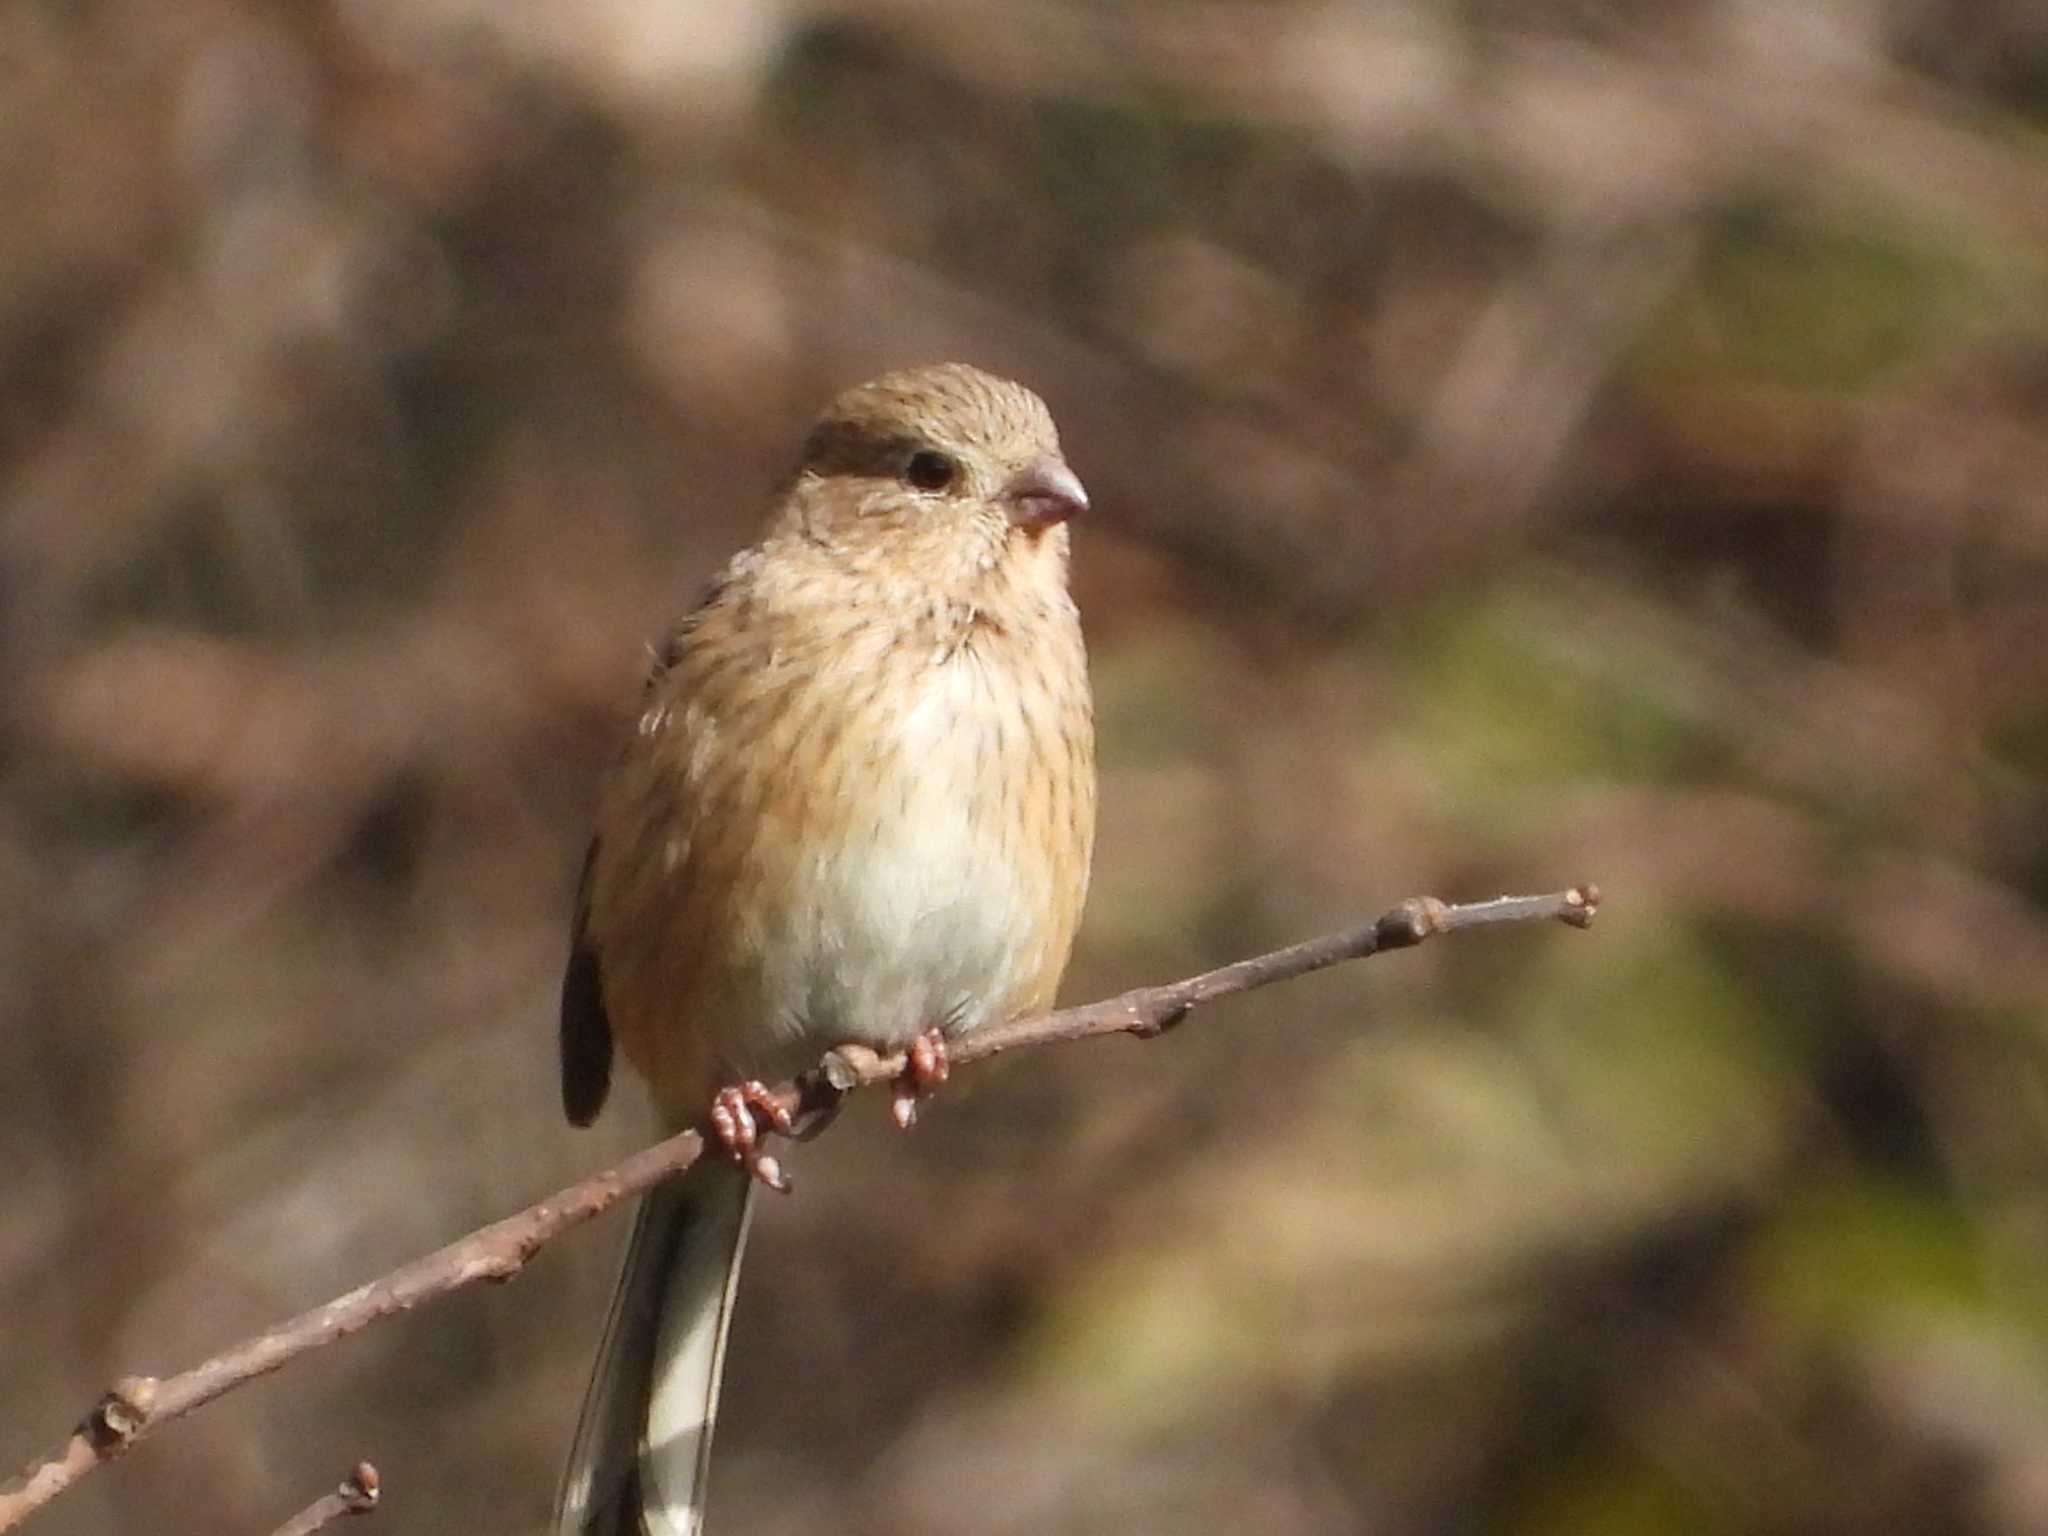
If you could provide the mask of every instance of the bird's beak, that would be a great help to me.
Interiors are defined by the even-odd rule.
[[[1071,518],[1089,509],[1089,496],[1076,475],[1061,459],[1048,455],[1036,459],[1019,471],[1005,486],[1001,495],[1013,526],[1035,532]]]

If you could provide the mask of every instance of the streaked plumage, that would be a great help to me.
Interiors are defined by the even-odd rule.
[[[721,1084],[791,1074],[847,1040],[893,1050],[933,1026],[952,1034],[1050,1003],[1068,957],[1087,887],[1095,808],[1091,708],[1078,618],[1067,591],[1068,513],[1085,504],[1044,406],[1029,390],[957,364],[890,375],[839,396],[814,429],[760,542],[737,556],[662,648],[632,737],[601,801],[562,1004],[564,1099],[572,1120],[588,1121],[604,1101],[615,1041],[674,1125],[698,1121]],[[729,1291],[723,1262],[676,1258],[673,1232],[692,1221],[737,1262],[748,1182],[728,1164],[707,1160],[641,1220],[622,1296],[642,1298],[616,1312],[565,1490],[564,1531],[636,1530],[628,1504],[668,1504],[646,1528],[694,1530]],[[676,1456],[640,1451],[637,1481],[620,1436],[640,1429],[619,1395],[651,1392],[670,1417],[702,1416]],[[671,1367],[616,1368],[694,1330],[700,1346]],[[656,1306],[648,1268],[679,1276]]]

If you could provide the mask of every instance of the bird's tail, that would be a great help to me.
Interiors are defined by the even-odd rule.
[[[750,1212],[753,1181],[743,1169],[709,1157],[643,1198],[562,1482],[556,1530],[565,1536],[693,1536],[701,1530],[722,1361]]]

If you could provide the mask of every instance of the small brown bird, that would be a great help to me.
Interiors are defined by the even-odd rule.
[[[899,1122],[913,1118],[916,1095],[945,1076],[944,1040],[1051,1002],[1068,958],[1088,884],[1095,815],[1092,712],[1079,619],[1067,588],[1069,519],[1088,506],[1043,402],[1028,389],[960,364],[893,373],[839,395],[816,424],[758,543],[737,555],[659,651],[634,734],[604,792],[580,890],[561,1008],[562,1087],[568,1118],[587,1125],[607,1097],[615,1042],[675,1128],[713,1116],[730,1158],[708,1157],[643,1203],[565,1478],[558,1523],[562,1533],[697,1532],[701,1522],[721,1359],[754,1178],[779,1183],[780,1170],[754,1146],[757,1085],[802,1069],[842,1042],[910,1052],[914,1073],[897,1098]]]

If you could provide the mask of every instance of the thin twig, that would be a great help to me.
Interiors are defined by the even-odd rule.
[[[1410,898],[1378,919],[1171,983],[1135,989],[1112,998],[981,1028],[951,1045],[947,1056],[953,1065],[968,1064],[1015,1049],[1122,1033],[1148,1039],[1180,1023],[1196,1006],[1385,951],[1411,947],[1436,934],[1497,924],[1560,921],[1579,927],[1589,926],[1601,900],[1598,888],[1589,884],[1563,892],[1538,896],[1504,897],[1481,903],[1449,904],[1432,897]],[[793,1109],[809,1112],[830,1107],[848,1091],[898,1078],[906,1064],[903,1054],[883,1055],[850,1045],[829,1053],[819,1069],[797,1080],[797,1094],[785,1101]]]
[[[0,1534],[11,1530],[98,1465],[112,1459],[147,1432],[295,1359],[389,1317],[482,1281],[509,1281],[542,1245],[690,1166],[703,1153],[704,1137],[694,1128],[656,1144],[549,1197],[229,1348],[197,1366],[168,1378],[125,1378],[99,1401],[69,1438],[0,1489]],[[964,1066],[1010,1050],[1115,1034],[1154,1037],[1184,1020],[1199,1005],[1458,930],[1498,924],[1557,921],[1588,927],[1601,900],[1596,886],[1587,885],[1562,892],[1459,905],[1424,897],[1404,902],[1376,920],[1177,981],[976,1030],[952,1045],[950,1063]],[[811,1121],[849,1093],[902,1075],[905,1058],[849,1046],[828,1053],[818,1068],[773,1089],[773,1097],[799,1121]]]
[[[343,1517],[372,1513],[377,1506],[380,1492],[380,1480],[376,1469],[369,1462],[360,1462],[335,1489],[317,1499],[277,1528],[272,1536],[310,1536]]]

